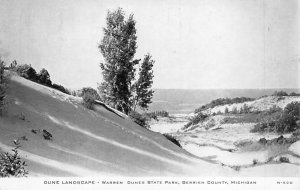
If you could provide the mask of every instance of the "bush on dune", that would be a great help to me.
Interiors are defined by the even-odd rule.
[[[79,89],[78,95],[79,97],[83,97],[84,95],[89,94],[95,98],[95,100],[101,100],[101,99],[97,91],[94,89],[90,87],[86,87],[82,88],[80,91]]]
[[[186,128],[190,126],[195,125],[203,121],[208,117],[207,115],[200,112],[201,113],[199,113],[195,116],[191,118],[189,122],[183,127]]]
[[[49,72],[45,69],[44,68],[39,72],[38,77],[38,82],[41,84],[51,87],[52,85],[52,81],[50,80],[50,76]]]
[[[58,84],[56,84],[54,83],[51,87],[64,93],[67,94],[71,95],[71,92],[63,86]]]
[[[276,91],[271,95],[274,96],[288,96],[288,92],[287,94],[286,92],[281,90],[282,91]]]
[[[26,64],[18,65],[15,62],[14,66],[11,66],[10,69],[17,72],[18,75],[22,77],[37,83],[47,86],[60,91],[66,94],[72,95],[71,94],[71,93],[68,89],[61,85],[57,84],[52,84],[52,81],[51,81],[49,72],[45,69],[44,68],[37,74],[36,70],[30,65]]]
[[[300,129],[300,102],[292,102],[287,105],[281,113],[282,114],[278,115],[274,118],[257,124],[252,128],[250,132],[262,132],[260,133],[267,132],[275,132],[280,134],[284,133],[288,133],[296,131]]]
[[[290,96],[300,96],[300,93],[291,92],[289,95]]]
[[[133,111],[133,110],[129,112],[129,117],[137,124],[143,127],[148,129],[150,127],[147,121],[148,120],[146,116],[141,114],[136,111]]]
[[[19,65],[16,67],[16,71],[20,76],[32,81],[37,82],[38,82],[38,76],[36,70],[32,67],[30,66],[32,65],[24,64],[23,65]]]
[[[99,99],[99,94],[98,96],[90,91],[87,91],[83,93],[82,96],[83,101],[82,103],[84,106],[85,107],[89,109],[93,110],[95,102],[95,99],[96,101],[98,97]]]
[[[181,148],[182,148],[182,147],[179,142],[176,138],[169,134],[163,134],[167,139],[173,143]]]

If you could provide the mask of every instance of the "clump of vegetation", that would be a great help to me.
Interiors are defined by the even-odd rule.
[[[253,144],[253,141],[252,140],[244,139],[246,140],[242,140],[234,143],[235,146],[238,147],[242,147],[249,146]]]
[[[200,112],[201,113],[199,113],[195,116],[191,118],[189,122],[184,126],[184,129],[190,126],[195,125],[205,120],[208,116],[209,115],[204,114]]]
[[[289,161],[290,163],[289,158],[281,156],[279,159],[280,162],[285,163],[289,163]]]
[[[256,99],[253,98],[241,97],[238,97],[234,98],[221,98],[213,100],[209,103],[200,107],[201,108],[198,108],[193,112],[198,113],[207,109],[216,107],[217,106],[226,105],[226,104],[243,103],[248,101],[252,101]]]
[[[300,102],[292,102],[287,105],[281,113],[274,118],[270,120],[259,123],[255,125],[253,129],[251,129],[251,132],[275,132],[280,134],[293,132],[299,129],[300,129]],[[273,110],[269,111],[272,112]],[[278,112],[278,111],[279,110],[275,111]]]
[[[169,134],[163,134],[165,137],[173,143],[181,148],[182,148],[182,147],[179,142],[176,138]]]
[[[82,98],[83,101],[82,102],[83,106],[87,108],[88,109],[93,110],[96,98],[93,94],[89,93],[85,93]]]
[[[282,90],[280,91],[276,91],[271,95],[273,96],[277,96],[281,97],[286,96],[300,96],[300,93],[292,92],[289,94],[286,92]]]
[[[43,134],[43,136],[45,140],[52,140],[53,138],[52,134],[46,130],[44,128],[42,132]]]
[[[286,92],[281,90],[282,91],[276,91],[271,95],[274,96],[288,96],[288,92],[287,94]]]
[[[231,166],[231,168],[232,168],[236,171],[240,171],[241,167],[242,166]]]
[[[257,165],[258,164],[258,160],[257,159],[253,159],[253,165]]]
[[[234,114],[238,114],[238,110],[237,107],[233,107],[230,113]]]
[[[36,70],[32,67],[30,66],[32,65],[24,64],[22,65],[17,65],[16,67],[16,71],[19,76],[20,74],[20,76],[32,81],[37,82],[38,82],[38,76]]]
[[[53,135],[51,133],[44,129],[43,130],[39,129],[31,129],[31,132],[35,134],[41,135],[45,140],[51,140],[49,141],[53,140]]]
[[[71,95],[71,93],[68,89],[61,85],[57,84],[54,83],[51,87],[62,92],[66,94]]]
[[[50,80],[50,76],[49,72],[45,69],[43,68],[39,73],[37,76],[38,78],[38,82],[41,84],[51,87],[52,85],[52,81]]]
[[[58,84],[52,84],[52,81],[51,81],[49,72],[45,69],[44,68],[37,74],[36,70],[30,65],[26,64],[18,65],[16,61],[14,61],[11,65],[9,69],[17,72],[18,75],[22,77],[37,83],[53,88],[67,94],[71,95],[71,94],[70,90],[69,90],[63,86]]]
[[[251,112],[251,108],[246,104],[244,104],[240,109],[239,113],[241,114],[250,113]]]
[[[148,129],[150,127],[147,121],[148,120],[146,116],[141,114],[137,112],[132,110],[132,111],[129,112],[129,116],[134,122],[143,127]]]
[[[83,100],[82,104],[83,102],[84,107],[85,107],[92,110],[94,108],[95,100],[100,100],[100,97],[96,90],[90,87],[84,87],[86,88],[82,88],[79,92],[78,95],[80,98],[81,96]]]
[[[300,96],[300,93],[291,92],[289,95],[290,96]]]
[[[9,152],[1,153],[0,154],[0,177],[25,177],[28,175],[28,171],[24,168],[27,166],[24,160],[23,162],[19,156],[18,149],[21,146],[16,146],[16,147],[12,149],[13,153],[14,154],[7,153]]]
[[[95,98],[95,100],[101,100],[101,99],[97,91],[94,89],[90,87],[85,87],[80,90],[79,91],[77,95],[80,97],[82,97],[87,94],[89,94]]]

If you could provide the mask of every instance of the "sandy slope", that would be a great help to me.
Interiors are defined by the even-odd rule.
[[[234,175],[235,172],[228,168],[223,168],[215,164],[199,159],[182,149],[174,145],[160,134],[145,129],[135,124],[127,118],[124,118],[98,105],[95,111],[88,110],[82,106],[80,98],[67,95],[50,88],[34,83],[11,73],[8,92],[9,105],[6,113],[4,117],[0,118],[0,149],[3,151],[9,151],[13,145],[12,141],[26,135],[27,140],[20,140],[21,144],[20,153],[22,157],[28,164],[28,169],[31,176],[93,176],[97,175],[114,176],[164,176],[169,175],[173,176],[192,175],[209,176],[220,175],[218,176]],[[36,134],[32,133],[31,129],[40,130],[45,129],[53,135],[53,140],[45,140],[41,134]]]

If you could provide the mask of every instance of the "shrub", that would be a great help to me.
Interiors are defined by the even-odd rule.
[[[282,91],[276,91],[271,95],[274,96],[288,96],[288,94],[284,91],[280,90]]]
[[[82,96],[83,101],[82,103],[84,106],[85,107],[88,109],[91,109],[92,110],[94,106],[96,98],[93,94],[86,92],[88,93],[84,93],[83,98]]]
[[[12,148],[13,154],[9,154],[8,152],[4,153],[0,153],[0,177],[25,177],[28,175],[28,171],[25,168],[26,164],[25,161],[21,161],[18,151],[19,146],[18,146],[13,149]]]
[[[132,111],[129,112],[129,117],[137,124],[143,127],[148,129],[150,127],[148,123],[147,124],[147,120],[146,116],[141,114],[137,112],[132,110]]]
[[[43,68],[39,73],[38,76],[38,82],[41,84],[48,86],[52,86],[52,83],[50,79],[50,75],[47,70]]]
[[[282,112],[283,110],[279,107],[275,105],[272,106],[274,107],[269,108],[266,113],[266,114],[270,115],[277,112]]]
[[[233,107],[231,113],[234,114],[238,114],[238,112],[237,107]]]
[[[17,72],[20,76],[35,82],[39,81],[38,80],[38,76],[34,68],[31,67],[31,65],[24,64],[22,65],[18,65],[16,69]]]
[[[55,82],[52,86],[52,88],[56,89],[66,94],[67,94],[71,95],[70,91],[61,85],[55,84]]]
[[[225,107],[225,109],[224,113],[227,114],[229,113],[229,111],[228,107]]]
[[[290,163],[289,158],[285,157],[280,157],[279,160],[280,162],[285,163],[289,163],[289,161]]]
[[[300,93],[291,92],[289,95],[290,96],[300,96]]]
[[[163,134],[167,139],[179,147],[182,148],[179,142],[176,138],[169,134]]]
[[[240,112],[241,114],[246,113],[250,113],[251,108],[246,104],[244,104],[243,107],[240,108]]]
[[[267,121],[262,122],[255,125],[253,129],[252,128],[250,132],[269,132],[284,133],[288,133],[293,132],[299,129],[300,129],[299,120],[300,122],[300,102],[294,102],[290,103],[285,107],[283,111],[276,110],[274,113],[280,112],[281,114],[274,117]],[[269,112],[273,113],[273,109]]]
[[[191,126],[191,125],[195,125],[199,123],[200,122],[204,121],[208,116],[207,115],[200,112],[201,113],[199,113],[195,116],[191,118],[189,122],[185,125],[185,128]]]
[[[257,159],[253,159],[253,165],[254,165],[258,164],[258,160]]]
[[[90,87],[85,87],[81,89],[78,94],[79,97],[83,97],[84,95],[88,93],[89,94],[92,96],[94,96],[95,100],[100,100],[100,97],[97,91],[94,89]]]
[[[265,132],[268,127],[268,123],[257,123],[259,124],[255,124],[254,127],[249,131],[252,133],[261,133]]]

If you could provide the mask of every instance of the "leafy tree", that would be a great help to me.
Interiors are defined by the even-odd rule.
[[[4,61],[1,60],[1,57],[0,60],[0,115],[2,115],[3,110],[5,103],[5,96],[6,98],[5,92],[6,90],[4,80]]]
[[[49,86],[53,85],[52,84],[51,80],[50,79],[50,75],[47,70],[43,68],[39,73],[38,76],[39,83]]]
[[[139,77],[136,83],[135,84],[135,89],[136,95],[134,99],[134,111],[137,105],[143,109],[147,109],[149,104],[152,103],[152,99],[154,91],[150,89],[152,88],[151,87],[153,82],[153,73],[152,68],[154,64],[155,61],[151,59],[151,55],[148,53],[145,57],[139,70]]]
[[[231,112],[233,113],[231,114],[238,114],[238,112],[237,107],[233,107]]]
[[[135,24],[136,24],[132,14],[127,18],[125,18],[125,12],[119,7],[116,11],[108,11],[106,19],[106,27],[103,28],[104,32],[104,36],[99,46],[99,48],[104,58],[104,63],[100,63],[100,68],[102,69],[103,81],[98,88],[102,98],[105,102],[109,103],[118,110],[128,114],[132,109],[134,102],[134,92],[136,85],[132,84],[135,79],[135,66],[141,61],[138,59],[134,59],[137,47],[137,40]],[[147,103],[151,101],[146,97],[152,97],[152,91],[144,92],[144,89],[149,87],[139,82],[142,90],[138,93],[143,94],[143,98],[140,98],[140,104],[145,108]],[[142,67],[143,73],[147,73],[153,62],[150,55],[143,61],[146,61]],[[152,75],[148,74],[148,78]],[[151,80],[148,84],[152,84]]]
[[[229,111],[228,107],[225,107],[225,109],[224,113],[227,114],[229,113]]]

